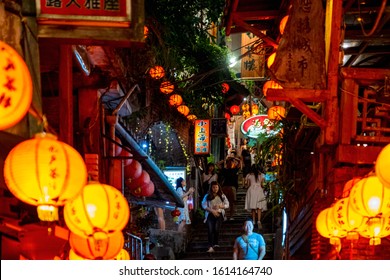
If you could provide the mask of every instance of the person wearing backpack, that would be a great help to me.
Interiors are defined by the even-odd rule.
[[[254,229],[253,222],[250,220],[245,221],[243,226],[244,234],[236,238],[233,248],[233,260],[262,260],[266,253],[266,245],[263,236],[257,233],[253,232],[253,227]]]

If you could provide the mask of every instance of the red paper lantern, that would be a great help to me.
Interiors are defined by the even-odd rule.
[[[130,165],[133,160],[132,158],[133,156],[131,153],[124,149],[122,149],[121,153],[118,155],[121,157],[123,157],[123,164],[124,166],[129,165]]]
[[[174,208],[176,209],[171,212],[171,216],[173,217],[173,221],[176,222],[178,221],[178,218],[181,214],[180,210],[178,208]]]
[[[150,175],[144,170],[142,170],[141,175],[138,177],[130,181],[125,180],[126,187],[127,185],[130,189],[131,190],[148,183],[150,182]]]
[[[149,73],[152,78],[157,80],[163,78],[165,75],[165,71],[162,66],[156,66],[152,67],[149,71]]]
[[[181,106],[177,107],[177,110],[182,114],[185,116],[187,116],[189,113],[189,108],[185,105],[179,105]]]
[[[141,176],[142,172],[142,166],[138,161],[133,159],[131,163],[131,164],[124,166],[124,172],[125,184],[127,185],[131,183],[132,181],[133,180]]]
[[[225,83],[223,83],[221,84],[222,88],[222,92],[225,93],[227,93],[228,92],[230,88],[229,84]]]
[[[226,112],[224,115],[227,120],[230,120],[231,119],[231,115],[230,114]]]
[[[234,105],[230,107],[230,112],[234,115],[235,115],[239,114],[240,110],[240,107],[236,105]]]
[[[142,185],[138,185],[138,186],[132,189],[131,188],[131,193],[135,196],[141,196],[148,197],[154,194],[155,186],[153,182],[151,181],[147,183]]]
[[[182,104],[183,100],[181,96],[177,94],[174,94],[170,96],[169,100],[169,104],[172,106],[180,106]]]
[[[30,106],[32,99],[32,82],[30,74],[26,64],[23,59],[14,49],[4,42],[0,41],[0,131],[11,127],[18,123],[26,114]]]
[[[169,94],[173,92],[174,90],[174,86],[171,82],[167,81],[166,82],[162,82],[160,86],[160,91],[165,94]]]

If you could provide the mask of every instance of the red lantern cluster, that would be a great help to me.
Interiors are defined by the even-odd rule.
[[[153,182],[151,180],[150,175],[146,171],[142,169],[142,165],[136,160],[132,159],[130,164],[124,166],[124,171],[125,185],[129,188],[131,193],[135,196],[139,196],[139,197],[143,196],[147,197],[153,195],[155,187]]]

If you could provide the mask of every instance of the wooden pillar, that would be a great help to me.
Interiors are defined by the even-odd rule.
[[[72,56],[72,50],[70,45],[60,45],[59,77],[59,98],[60,102],[59,111],[59,118],[60,122],[59,135],[60,140],[72,146],[73,146],[73,97]]]
[[[341,94],[340,108],[342,109],[340,113],[340,140],[341,144],[350,144],[353,137],[356,136],[356,124],[358,99],[358,86],[353,79],[344,79],[342,86],[343,90]]]

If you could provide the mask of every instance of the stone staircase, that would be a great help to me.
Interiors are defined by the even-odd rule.
[[[194,223],[189,234],[189,240],[186,251],[179,259],[194,260],[232,260],[233,248],[235,238],[242,234],[242,226],[245,220],[251,217],[249,212],[244,209],[246,189],[240,187],[237,192],[237,199],[236,212],[233,220],[223,222],[220,232],[219,241],[220,247],[216,248],[214,253],[207,253],[208,248],[207,235],[207,226],[201,220]],[[269,232],[271,232],[270,225],[267,221],[263,221],[263,229],[259,231],[256,224],[254,231],[262,234],[265,240],[267,248],[265,259],[273,259],[274,238],[274,234]]]

